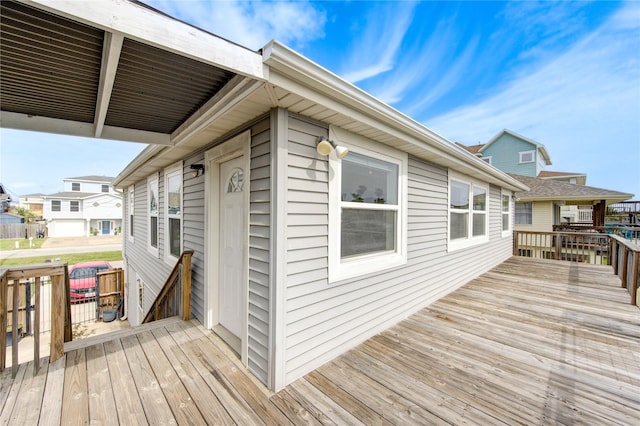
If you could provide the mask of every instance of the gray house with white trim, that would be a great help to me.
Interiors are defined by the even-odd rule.
[[[452,291],[512,256],[513,193],[527,187],[417,122],[274,40],[256,53],[168,17],[137,2],[111,1],[91,3],[35,0],[29,6],[3,1],[3,23],[25,14],[34,20],[34,30],[53,27],[48,38],[73,31],[76,39],[90,41],[77,48],[93,66],[77,70],[88,74],[100,69],[98,84],[73,97],[61,88],[54,102],[30,105],[8,96],[2,110],[3,126],[68,133],[72,122],[74,134],[149,143],[148,147],[117,176],[113,186],[124,191],[124,252],[127,284],[127,311],[132,324],[140,322],[183,251],[193,249],[192,316],[220,335],[236,351],[243,364],[269,389],[277,390]],[[86,116],[61,116],[55,104],[85,101],[92,109]],[[342,158],[317,147],[325,138],[348,154]],[[24,34],[2,33],[10,41]],[[2,80],[10,92],[11,74]],[[87,45],[101,46],[92,53]],[[59,53],[49,47],[52,59]],[[75,51],[73,43],[64,52]]]

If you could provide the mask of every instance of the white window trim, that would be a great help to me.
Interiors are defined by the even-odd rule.
[[[183,221],[184,201],[184,187],[183,164],[181,161],[166,168],[164,172],[164,207],[165,211],[164,222],[164,244],[165,262],[171,265],[175,264],[179,257],[174,256],[170,251],[170,218],[179,218],[180,222],[180,251],[183,252],[183,229],[184,225]],[[170,177],[177,176],[181,178],[180,192],[180,215],[170,215],[168,212],[169,187],[168,182]]]
[[[534,221],[534,205],[532,201],[520,201],[520,203],[527,203],[531,204],[531,223],[515,223],[516,217],[516,212],[515,203],[514,206],[514,226],[532,226]]]
[[[484,157],[480,157],[480,159],[491,165],[492,165],[492,156],[488,156]]]
[[[135,232],[135,228],[133,228],[133,223],[135,216],[135,185],[130,185],[127,191],[127,201],[128,209],[127,207],[128,218],[127,225],[128,225],[126,230],[127,236],[128,241],[134,242],[134,236],[131,231]],[[131,198],[133,194],[133,199]]]
[[[331,127],[329,131],[329,138],[339,145],[349,148],[349,150],[391,162],[398,165],[398,205],[396,245],[397,249],[394,253],[377,253],[346,260],[341,260],[341,170],[342,162],[332,152],[329,157],[329,283],[340,281],[373,273],[403,265],[407,263],[408,184],[408,154],[367,139],[339,128]]]
[[[146,212],[147,216],[146,220],[147,224],[147,249],[149,253],[156,257],[160,256],[159,255],[159,247],[155,247],[151,246],[151,221],[150,198],[151,186],[154,182],[158,192],[157,194],[158,200],[157,212],[158,222],[158,228],[156,229],[158,241],[158,246],[159,246],[159,222],[160,212],[159,189],[159,182],[158,175],[159,174],[155,173],[147,178],[147,185]]]
[[[529,150],[531,151],[525,151],[519,152],[519,163],[534,163],[536,160],[535,151],[533,150]],[[529,161],[525,161],[523,160],[523,156],[527,154],[531,154],[531,160]]]
[[[457,173],[449,170],[448,183],[447,214],[447,233],[448,251],[454,251],[485,243],[489,241],[490,228],[489,230],[491,205],[489,185],[485,183]],[[452,179],[453,180],[469,185],[468,232],[468,237],[452,240],[450,239],[451,225],[451,183]],[[485,222],[485,234],[480,236],[473,237],[473,191],[474,187],[483,189],[486,193]]]
[[[500,205],[501,223],[501,235],[503,238],[508,237],[512,234],[514,217],[513,216],[513,210],[514,203],[512,199],[512,192],[507,190],[503,189],[501,191]],[[509,197],[509,208],[508,213],[502,211],[502,197],[505,196]],[[507,230],[503,230],[502,222],[503,216],[507,213],[509,217],[508,228]]]

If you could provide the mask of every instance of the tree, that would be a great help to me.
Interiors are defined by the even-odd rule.
[[[23,217],[25,223],[32,223],[33,221],[36,217],[37,216],[28,209],[21,207],[16,207],[12,209],[13,213]]]

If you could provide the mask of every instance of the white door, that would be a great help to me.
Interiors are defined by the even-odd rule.
[[[238,338],[243,336],[242,329],[245,312],[243,293],[245,287],[243,281],[245,274],[245,262],[244,255],[246,218],[244,170],[243,171],[244,161],[242,156],[220,164],[219,237],[219,324]]]

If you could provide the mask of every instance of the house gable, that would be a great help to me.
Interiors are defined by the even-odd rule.
[[[491,157],[491,164],[501,170],[507,173],[515,173],[527,176],[537,176],[544,167],[543,166],[552,164],[543,145],[508,130],[503,130],[486,144],[478,151],[482,157]]]

